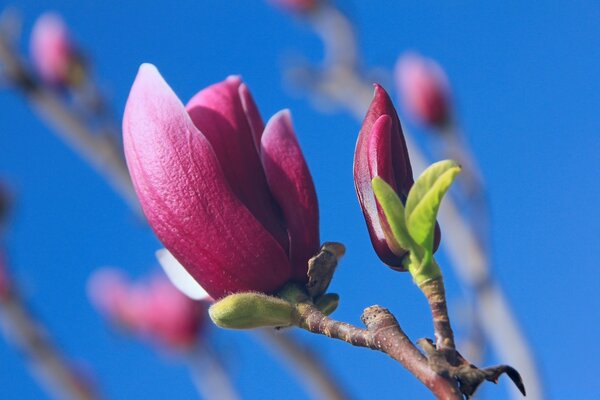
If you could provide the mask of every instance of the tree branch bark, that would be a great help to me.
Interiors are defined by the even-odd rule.
[[[380,351],[387,354],[401,364],[427,387],[438,399],[449,400],[463,400],[455,382],[448,377],[439,375],[431,369],[427,360],[413,344],[402,330],[394,316],[386,309],[376,305],[365,309],[361,318],[367,329],[362,329],[343,322],[337,321],[323,314],[313,305],[309,303],[301,303],[297,305],[298,313],[296,325],[308,331],[344,341],[358,347],[363,347]]]

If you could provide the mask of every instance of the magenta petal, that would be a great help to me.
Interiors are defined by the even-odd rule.
[[[392,145],[393,135],[397,133],[392,131],[393,127],[393,123],[392,118],[388,115],[383,115],[374,122],[368,140],[368,154],[369,172],[371,177],[379,176],[391,186],[396,188],[396,183],[393,165]],[[393,238],[394,237],[383,210],[378,202],[376,202],[378,218],[389,248],[396,257],[394,264],[395,269],[404,270],[401,261],[408,251],[400,247]],[[406,199],[400,195],[403,201]]]
[[[240,96],[239,90],[242,83],[239,77],[232,76],[199,92],[188,103],[186,107],[191,118],[196,126],[209,141],[218,159],[227,181],[235,194],[246,206],[250,211],[278,241],[284,250],[288,251],[288,238],[281,220],[280,212],[270,194],[260,161],[252,129],[260,128],[258,112],[254,104],[255,114],[251,111],[247,114]],[[252,109],[253,105],[252,97],[247,97],[244,102],[248,110]],[[253,115],[249,119],[246,115]]]
[[[243,109],[252,132],[253,137],[257,151],[260,153],[260,146],[261,136],[265,128],[263,120],[251,94],[246,84],[241,83],[238,90],[239,95]]]
[[[283,110],[274,115],[268,122],[261,139],[262,150],[261,155],[263,165],[271,191],[284,213],[290,239],[290,256],[294,270],[293,274],[295,279],[302,281],[307,280],[307,267],[308,259],[316,254],[319,248],[319,213],[316,193],[310,173],[295,135],[289,111]]]
[[[125,153],[135,188],[147,218],[160,240],[213,298],[217,299],[231,292],[248,291],[272,292],[290,279],[291,266],[283,249],[239,200],[229,186],[209,141],[197,130],[182,104],[154,67],[150,65],[142,65],[134,83],[126,106],[123,124]]]
[[[391,186],[396,189],[396,183],[394,170],[392,150],[392,131],[393,125],[392,118],[388,115],[381,115],[371,127],[371,131],[368,136],[368,145],[367,157],[369,168],[369,175],[372,177],[379,176]]]
[[[413,184],[413,175],[407,148],[402,130],[401,124],[394,106],[387,92],[380,85],[376,84],[374,96],[369,110],[365,119],[365,124],[368,117],[371,127],[381,115],[386,115],[390,116],[392,122],[391,135],[391,157],[395,178],[395,182],[387,182],[393,185],[397,192],[405,197]]]
[[[388,181],[391,172],[388,164],[387,169],[383,163],[381,169],[374,163],[377,159],[390,156],[390,149],[392,122],[390,116],[381,116],[374,122],[366,118],[360,131],[355,153],[354,166],[354,180],[357,194],[367,226],[373,247],[381,260],[388,265],[398,269],[403,269],[402,257],[393,253],[386,239],[386,231],[389,236],[390,229],[385,220],[375,198],[371,184],[372,179],[377,173],[381,174],[382,178],[392,185],[395,181]],[[374,127],[378,130],[379,134],[377,140],[372,139]],[[370,154],[375,151],[384,149],[387,153],[377,154]],[[370,145],[374,140],[380,146]],[[385,142],[387,139],[387,147]]]

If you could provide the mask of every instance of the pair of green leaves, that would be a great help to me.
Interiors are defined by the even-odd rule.
[[[452,160],[445,160],[433,164],[423,172],[414,184],[407,197],[406,207],[402,202],[392,187],[379,177],[373,178],[372,183],[375,196],[383,210],[394,237],[400,247],[408,250],[411,254],[407,259],[407,267],[417,285],[442,275],[433,257],[434,234],[437,215],[441,201],[456,177],[460,170],[460,166]]]

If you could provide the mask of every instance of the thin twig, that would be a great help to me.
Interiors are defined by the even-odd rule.
[[[436,279],[425,281],[420,287],[429,303],[432,315],[433,322],[436,341],[436,348],[440,351],[446,352],[447,356],[453,357],[456,350],[454,336],[451,326],[447,308],[447,304],[443,279],[441,277]]]
[[[308,331],[344,341],[358,347],[364,347],[384,352],[401,364],[424,384],[438,399],[453,400],[462,400],[462,396],[453,380],[438,374],[432,370],[427,360],[413,344],[400,327],[395,317],[385,308],[378,306],[372,306],[364,310],[361,318],[367,329],[362,329],[333,319],[323,314],[310,303],[300,303],[298,307],[298,318],[296,325]]]
[[[445,235],[442,243],[451,261],[459,280],[465,289],[471,292],[473,301],[477,304],[478,320],[482,325],[483,330],[500,359],[513,363],[521,372],[527,384],[529,398],[539,400],[544,398],[542,385],[535,362],[526,340],[504,296],[499,284],[494,281],[490,272],[491,262],[487,249],[478,237],[476,229],[462,216],[455,199],[449,195],[442,204],[439,213],[440,225],[446,228],[451,234]],[[286,72],[286,78],[301,87],[305,88],[317,106],[326,102],[331,106],[337,106],[347,110],[361,122],[372,99],[372,84],[361,69],[360,59],[345,64],[341,53],[360,54],[351,21],[327,1],[315,12],[321,15],[310,15],[307,21],[322,40],[325,48],[325,63],[318,67],[307,65],[290,67]],[[408,132],[404,130],[407,145],[414,170],[419,173],[430,164],[425,155],[412,139]],[[520,398],[516,391],[512,398]]]

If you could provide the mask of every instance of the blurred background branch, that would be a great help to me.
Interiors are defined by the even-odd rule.
[[[25,299],[18,289],[9,268],[4,242],[4,232],[7,226],[7,220],[10,200],[6,188],[0,183],[0,328],[7,342],[24,355],[33,375],[50,397],[57,399],[84,400],[96,400],[101,398],[95,386],[89,377],[72,363],[55,343],[48,330],[39,321],[37,317],[28,306]]]

